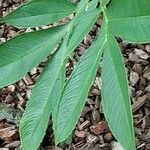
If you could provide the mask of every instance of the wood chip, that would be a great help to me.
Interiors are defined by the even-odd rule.
[[[145,89],[145,91],[150,92],[150,85],[148,85]]]
[[[143,106],[147,99],[147,95],[145,95],[143,96],[138,98],[138,102],[137,100],[132,106],[132,108],[133,112],[137,111],[141,106]]]
[[[130,74],[130,82],[132,86],[135,86],[139,80],[139,75],[135,72],[132,71]]]
[[[143,118],[142,120],[143,122],[141,126],[144,130],[145,129],[150,127],[150,115],[147,115],[144,117]]]
[[[141,75],[143,70],[141,64],[134,64],[132,68],[132,70],[140,75]]]
[[[113,137],[111,133],[106,133],[104,136],[104,137],[108,142],[112,140]]]
[[[145,59],[145,60],[149,58],[149,55],[141,49],[136,49],[134,50],[136,55],[143,59]]]
[[[112,148],[112,150],[123,150],[122,145],[121,147],[120,143],[116,142],[112,142],[111,144]]]
[[[94,136],[90,134],[88,135],[87,136],[87,143],[96,143],[98,141],[98,137],[96,136]]]
[[[11,141],[18,138],[18,130],[14,128],[16,127],[12,126],[7,128],[1,129],[0,130],[0,139],[7,141]]]
[[[130,61],[139,63],[140,61],[139,57],[136,55],[132,53],[129,54],[129,59]]]
[[[85,131],[81,131],[75,130],[75,135],[80,138],[85,138],[86,136],[86,132]]]
[[[96,135],[98,135],[104,133],[104,132],[108,127],[106,122],[104,121],[100,121],[102,122],[97,123],[94,125],[90,127],[91,132],[92,132]]]
[[[13,85],[9,85],[7,88],[8,92],[14,92],[15,90],[15,86]]]
[[[27,76],[23,78],[23,79],[27,86],[31,85],[35,84],[34,83],[29,75],[25,75]]]
[[[149,81],[150,81],[150,67],[146,67],[146,68],[144,72],[143,77]]]
[[[78,129],[79,127],[79,130],[83,130],[90,125],[90,122],[87,120],[84,122],[80,125],[79,125]]]
[[[148,53],[150,53],[150,45],[146,45],[145,48]]]
[[[12,142],[8,144],[5,145],[5,147],[11,149],[19,147],[20,143],[20,141],[15,141],[13,142]]]

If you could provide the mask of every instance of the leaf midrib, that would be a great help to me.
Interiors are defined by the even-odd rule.
[[[21,19],[28,18],[28,19],[34,17],[39,17],[45,15],[49,15],[53,16],[53,14],[56,15],[60,13],[65,13],[63,12],[68,13],[72,13],[76,11],[74,10],[70,11],[64,11],[56,12],[52,14],[51,13],[53,12],[48,13],[44,13],[40,15],[37,14],[37,15],[28,16],[22,17],[13,18],[9,18],[9,15],[7,20],[7,15],[5,19],[4,17],[4,21],[13,20],[17,20]]]

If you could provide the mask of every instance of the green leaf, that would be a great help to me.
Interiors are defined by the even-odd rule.
[[[74,24],[76,24],[77,23],[80,16],[84,14],[88,5],[89,1],[87,0],[81,0],[78,4],[77,10],[76,14],[74,18],[71,22]]]
[[[97,8],[99,1],[100,0],[92,0],[89,4],[89,10],[91,11],[96,8]]]
[[[46,58],[46,57],[54,48],[60,41],[65,34],[67,29],[67,28],[63,26],[53,28],[36,32],[28,33],[23,34],[12,39],[7,42],[0,45],[0,88],[15,82],[22,78],[29,71],[34,67],[37,65]]]
[[[68,35],[67,33],[62,44],[59,51],[60,51],[59,54],[59,61],[55,63],[57,64],[57,69],[59,72],[58,76],[57,74],[54,75],[58,78],[57,79],[56,83],[53,88],[53,93],[51,94],[52,98],[52,115],[53,127],[54,131],[56,128],[55,124],[60,103],[62,94],[64,88],[65,82],[65,76],[66,78],[65,74],[66,74],[65,66],[67,59],[64,58],[67,45],[69,38],[70,33],[68,31]]]
[[[111,0],[100,0],[101,2],[101,6],[103,7],[107,5],[110,1]]]
[[[103,11],[100,9],[96,9],[96,8],[92,10],[90,9],[88,10],[82,15],[78,18],[76,19],[78,19],[76,25],[73,29],[72,33],[70,37],[70,39],[68,43],[66,54],[66,57],[73,52],[73,51],[80,43],[83,39],[90,31],[94,25],[99,16],[99,14]]]
[[[38,80],[34,88],[30,99],[27,105],[27,107],[21,120],[20,125],[20,130],[21,140],[22,146],[24,150],[32,150],[37,149],[43,138],[45,134],[46,128],[47,128],[50,115],[52,113],[53,117],[55,117],[57,110],[61,94],[64,86],[65,74],[65,65],[63,57],[66,45],[66,42],[63,42],[63,43],[54,55],[50,59],[42,73],[38,79]]]
[[[135,141],[134,134],[133,123],[130,100],[129,95],[127,78],[124,64],[120,49],[114,37],[109,33],[104,53],[102,65],[102,96],[103,100],[102,102],[105,116],[108,122],[110,128],[112,132],[116,139],[120,142],[124,149],[125,150],[135,150]]]
[[[142,0],[144,1],[138,0],[125,0],[127,1],[119,0],[112,0],[112,1],[106,10],[106,14],[108,18],[110,28],[115,35],[120,37],[124,39],[125,41],[135,43],[146,43],[150,42],[150,10],[149,12],[150,1],[148,0]]]
[[[99,64],[100,58],[102,54],[102,50],[106,39],[105,36],[105,30],[101,33],[101,37],[98,37],[98,38],[82,57],[76,67],[72,73],[65,86],[64,90],[59,107],[58,113],[56,121],[56,127],[55,134],[56,144],[63,141],[70,135],[76,124],[81,112],[86,100],[87,95],[88,97],[88,92],[96,74]]]
[[[3,21],[17,27],[24,27],[26,28],[31,27],[29,28],[34,27],[50,24],[55,22],[63,18],[76,11],[76,4],[70,2],[66,0],[33,0],[20,7],[14,11],[3,18]]]

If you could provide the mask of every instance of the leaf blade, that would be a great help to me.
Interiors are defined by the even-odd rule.
[[[55,115],[55,114],[59,101],[64,85],[65,75],[65,62],[63,57],[65,49],[66,43],[64,42],[59,48],[57,51],[48,62],[46,66],[38,79],[34,88],[30,99],[27,105],[27,107],[21,120],[20,124],[20,128],[21,142],[24,150],[28,149],[29,150],[37,149],[41,142],[44,136],[46,129],[48,125],[50,114]]]
[[[31,28],[44,25],[50,24],[55,22],[63,18],[76,11],[76,4],[70,2],[66,0],[41,0],[43,1],[37,0],[33,0],[23,5],[14,11],[3,18],[3,21],[17,27],[25,27],[25,28],[29,27]]]
[[[98,8],[96,8],[96,3],[98,3],[98,0],[91,1],[89,4],[88,0],[81,0],[78,5],[77,13],[76,14],[74,18],[70,23],[71,28],[70,33],[70,40],[68,42],[67,48],[65,56],[67,58],[74,50],[80,43],[83,39],[90,31],[94,25],[99,16],[99,15],[102,11],[102,7]],[[78,32],[79,31],[81,32]]]
[[[73,32],[71,36],[70,35],[70,40],[69,40],[66,53],[66,57],[73,52],[73,51],[79,44],[82,40],[90,31],[94,25],[99,16],[99,15],[102,11],[103,10],[99,10],[95,9],[96,10],[88,11],[83,15],[79,18],[79,20],[77,24],[73,30],[72,32]]]
[[[131,0],[124,1],[113,0],[110,4],[106,10],[106,14],[108,18],[109,22],[109,26],[112,31],[115,35],[120,37],[124,39],[125,41],[135,43],[146,43],[150,42],[150,29],[149,31],[150,23],[150,13],[149,11],[150,1],[146,1],[146,0],[141,2],[140,0],[135,0],[129,1]],[[133,8],[134,6],[134,10]]]
[[[15,82],[22,78],[24,75],[44,59],[45,59],[48,54],[49,54],[62,38],[63,37],[65,33],[67,28],[63,26],[62,26],[54,28],[40,31],[36,32],[26,33],[16,37],[12,39],[7,42],[0,45],[0,87],[3,87],[10,84]]]
[[[102,53],[102,46],[103,48],[105,42],[105,38],[99,37],[95,42],[91,48],[90,47],[84,56],[83,56],[74,70],[71,76],[67,82],[62,95],[62,99],[60,103],[56,122],[56,128],[55,132],[56,144],[63,141],[64,140],[68,137],[74,128],[80,114],[82,110],[84,103],[85,103],[88,92],[96,74],[97,69],[99,64],[99,60]],[[104,30],[102,35],[104,35],[105,37]],[[92,58],[94,57],[95,59]]]
[[[102,65],[102,98],[103,98],[102,102],[105,116],[112,131],[117,140],[121,143],[125,150],[132,149],[134,150],[135,148],[134,134],[132,114],[130,100],[129,96],[127,80],[124,63],[121,54],[119,47],[116,41],[110,32],[110,34],[108,37],[107,44],[105,48]],[[117,114],[116,112],[117,109]]]

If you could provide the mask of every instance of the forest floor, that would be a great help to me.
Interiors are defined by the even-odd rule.
[[[132,102],[132,107],[134,118],[134,125],[136,137],[136,145],[138,150],[150,150],[150,62],[150,44],[144,45],[134,45],[125,43],[119,39],[118,41],[121,47],[125,62],[128,73],[128,77],[129,81],[131,98]],[[111,150],[111,149],[115,150],[116,144],[115,139],[112,134],[105,120],[102,109],[101,104],[100,90],[101,74],[101,69],[99,68],[95,81],[92,86],[84,108],[80,118],[72,135],[72,141],[71,138],[66,141],[66,143],[61,143],[57,149],[64,150]],[[30,72],[21,80],[16,83],[6,87],[0,90],[0,150],[6,150],[13,149],[18,150],[20,145],[18,130],[18,126],[20,118],[25,108],[26,103],[30,97],[32,88],[35,83],[37,78],[43,69],[43,65],[41,64]],[[92,41],[100,27],[101,23],[101,19],[99,19],[92,30],[85,38],[82,42],[76,49],[74,53],[74,58],[68,61],[67,71],[67,75],[69,75],[74,67],[75,64],[90,45]],[[39,28],[33,29],[19,29],[0,23],[0,44],[21,33],[26,32],[30,32],[34,30],[39,30]],[[0,3],[0,16],[2,17],[17,7],[22,3],[22,0],[2,0]],[[51,120],[46,134],[41,145],[40,149],[45,150],[54,150],[54,138],[51,126]]]

